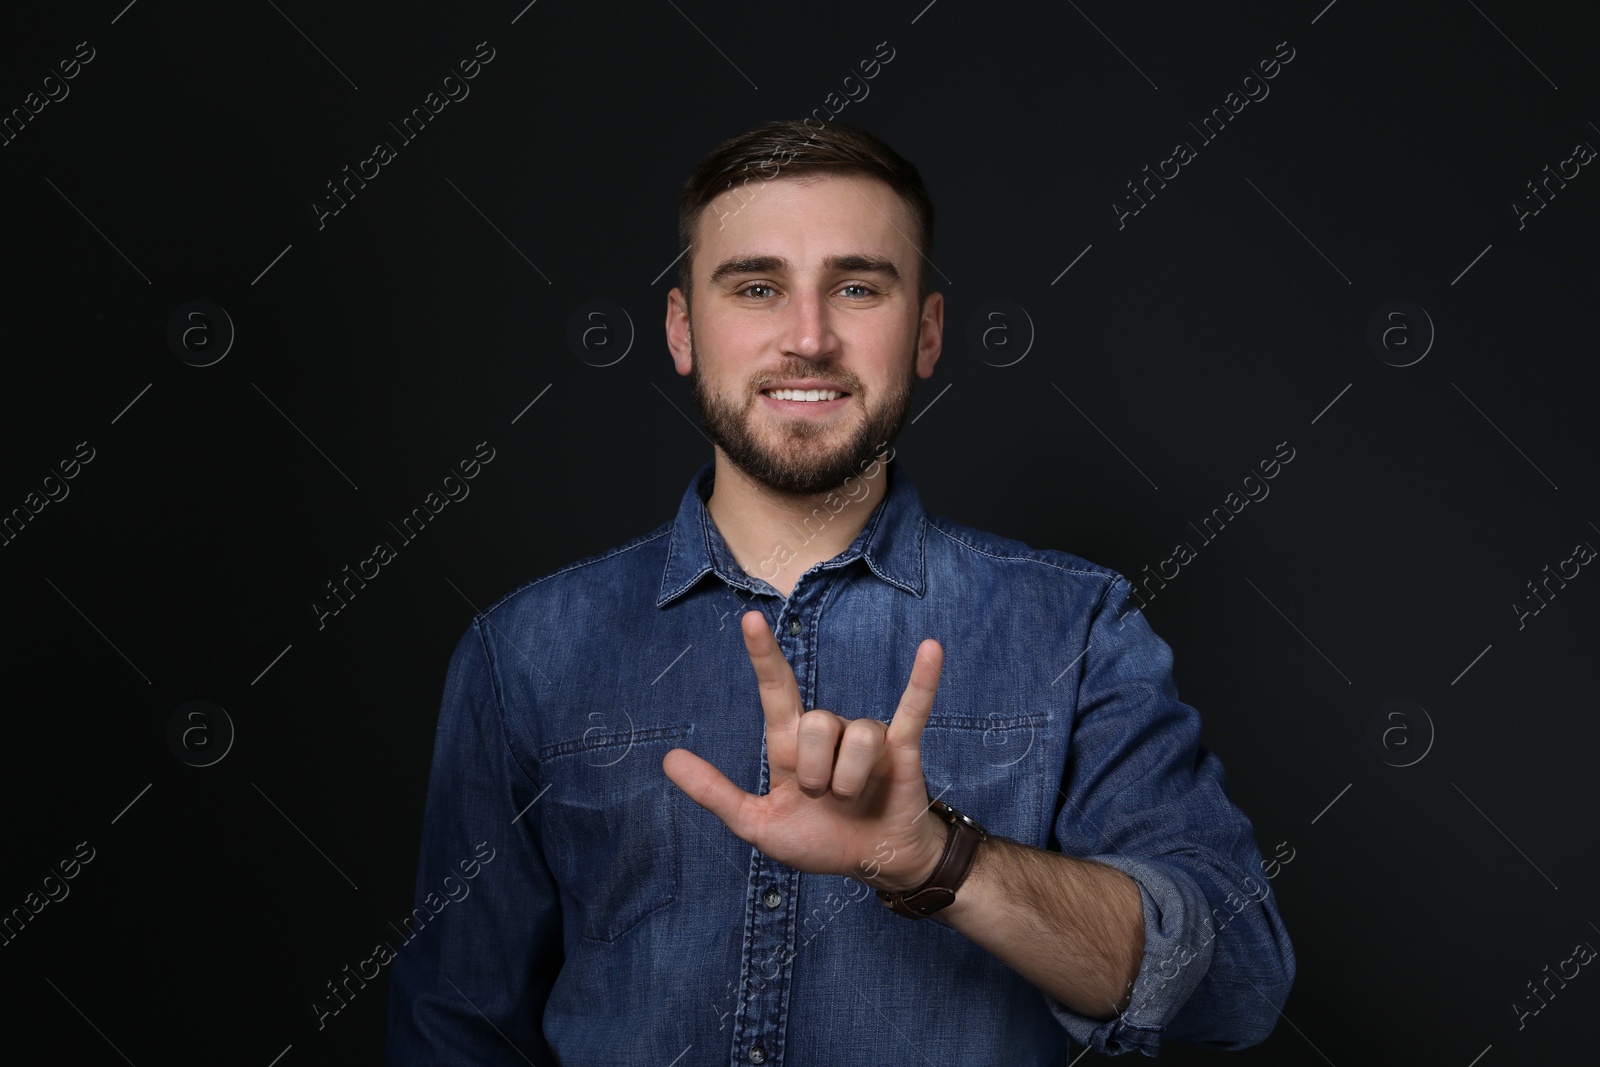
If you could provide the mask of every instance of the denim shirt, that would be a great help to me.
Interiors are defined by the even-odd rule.
[[[435,739],[413,912],[392,949],[389,1064],[827,1065],[843,1064],[1064,1065],[1081,1044],[1105,1053],[1155,1053],[1162,1038],[1231,1050],[1261,1042],[1272,1031],[1296,967],[1249,819],[1231,803],[1221,762],[1199,741],[1200,715],[1176,695],[1170,650],[1132,605],[1124,576],[1063,551],[1038,549],[927,514],[901,460],[888,461],[886,492],[848,549],[802,574],[788,598],[737,564],[706,508],[714,464],[698,470],[672,523],[524,585],[474,617],[451,657]],[[796,675],[805,706],[888,721],[906,684],[919,641],[932,636],[944,646],[943,672],[920,744],[928,790],[1000,836],[1118,868],[1140,887],[1145,951],[1127,1010],[1103,1021],[1072,1011],[947,924],[900,918],[853,878],[797,872],[746,844],[665,778],[661,757],[675,746],[694,751],[754,795],[768,791],[763,712],[738,620],[750,608],[762,611]],[[858,501],[839,495],[795,533],[795,545]]]

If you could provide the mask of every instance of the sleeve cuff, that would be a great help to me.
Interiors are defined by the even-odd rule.
[[[1157,1055],[1162,1032],[1204,977],[1212,957],[1214,936],[1207,899],[1192,877],[1177,868],[1152,859],[1116,854],[1083,857],[1124,872],[1139,886],[1143,907],[1145,939],[1143,956],[1128,1008],[1111,1020],[1094,1019],[1076,1012],[1049,995],[1042,993],[1053,1015],[1073,1040],[1102,1054],[1115,1055],[1137,1050],[1150,1057]]]

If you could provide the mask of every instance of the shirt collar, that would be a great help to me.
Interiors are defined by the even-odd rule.
[[[927,515],[915,487],[898,459],[891,458],[881,469],[887,480],[886,492],[853,542],[841,553],[820,565],[825,569],[838,569],[861,558],[880,579],[920,598],[926,590],[924,555]],[[715,460],[701,465],[684,493],[672,529],[657,604],[662,608],[689,589],[708,572],[714,572],[728,584],[755,592],[771,592],[773,587],[758,577],[749,575],[738,565],[705,505],[714,481]],[[846,509],[857,506],[842,493]],[[822,515],[833,514],[824,506]]]

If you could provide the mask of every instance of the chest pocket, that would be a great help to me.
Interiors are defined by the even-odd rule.
[[[1061,776],[1061,767],[1046,767],[1046,755],[1053,747],[1046,736],[1049,720],[1045,714],[1005,711],[982,717],[930,715],[920,742],[924,773],[930,794],[979,821],[989,831],[1038,848],[1046,843],[1041,837],[1048,805]]]
[[[579,929],[584,938],[606,943],[617,942],[653,913],[672,903],[679,891],[681,854],[679,804],[691,803],[664,774],[660,762],[667,751],[683,744],[692,730],[686,723],[647,729],[592,728],[581,737],[541,748],[538,759],[549,788],[544,803],[543,821],[553,873],[570,900],[575,902]]]

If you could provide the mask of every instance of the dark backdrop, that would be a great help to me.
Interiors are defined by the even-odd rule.
[[[680,181],[713,143],[765,120],[839,107],[917,162],[938,204],[937,283],[948,299],[944,355],[895,447],[932,512],[1149,578],[1148,619],[1176,651],[1176,678],[1256,829],[1300,963],[1295,989],[1269,1042],[1231,1060],[1281,1064],[1570,1062],[1600,1004],[1600,980],[1582,968],[1539,1009],[1527,988],[1600,938],[1593,843],[1597,605],[1593,343],[1600,180],[1587,160],[1599,140],[1592,8],[1490,2],[1182,5],[902,3],[768,6],[698,0],[620,4],[212,4],[110,1],[7,13],[0,104],[13,118],[0,153],[5,222],[2,508],[13,517],[0,556],[6,623],[3,911],[57,894],[0,946],[11,1044],[75,1063],[351,1063],[379,1058],[386,1006],[382,979],[319,1031],[309,1001],[408,912],[431,742],[448,655],[472,614],[520,584],[665,522],[708,447],[661,339]],[[495,457],[426,530],[321,626],[312,604],[483,441]],[[392,128],[474,52],[491,57],[412,141]],[[396,153],[335,215],[327,187],[382,140]],[[1283,444],[1294,456],[1269,483],[1244,479]],[[1179,1064],[1231,1057],[1169,1045]]]

